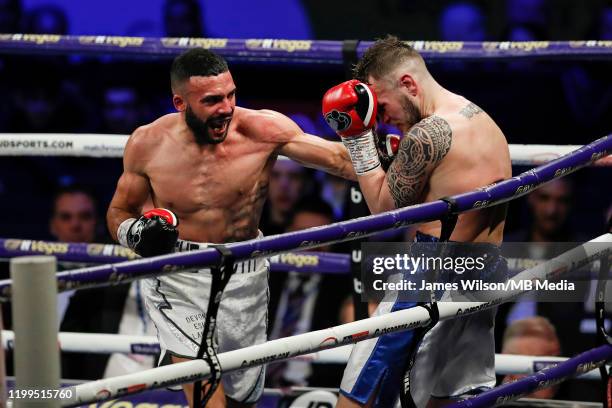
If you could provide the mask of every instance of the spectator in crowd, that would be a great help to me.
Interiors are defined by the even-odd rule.
[[[96,201],[94,197],[89,191],[82,187],[74,186],[61,188],[57,191],[53,200],[52,209],[52,213],[49,222],[49,229],[50,233],[57,241],[72,243],[85,242],[89,243],[94,242],[96,235],[97,218]],[[62,320],[70,299],[74,291],[61,292],[58,296],[58,322],[59,324]]]
[[[56,5],[52,4],[47,4],[35,7],[27,11],[24,20],[24,32],[38,34],[49,34],[64,35],[68,34],[69,29],[69,25],[67,17],[63,9]]]
[[[439,22],[439,29],[441,41],[485,41],[487,36],[485,22],[485,16],[481,8],[474,3],[470,2],[456,2],[450,4],[442,11]]]
[[[139,280],[130,285],[121,285],[103,288],[87,289],[60,293],[58,300],[58,312],[61,331],[96,333],[115,333],[145,335],[153,335],[154,331],[143,308],[139,298]],[[109,240],[100,238],[97,234],[97,214],[95,198],[86,188],[75,186],[61,188],[55,196],[50,225],[51,234],[60,242],[75,242],[90,243]],[[83,353],[71,353],[63,352],[62,357],[62,377],[69,379],[98,379],[104,376],[115,376],[154,367],[154,360],[153,356],[124,355],[114,355],[110,358],[106,355]]]
[[[345,203],[346,190],[348,186],[346,180],[324,172],[318,171],[315,176],[321,188],[321,196],[328,204],[332,206],[335,221],[339,220],[343,218],[343,211]],[[314,135],[319,135],[329,131],[329,127],[325,123],[323,128],[319,126],[310,116],[304,113],[293,113],[287,115],[305,132]]]
[[[57,192],[53,201],[53,209],[50,221],[50,232],[59,242],[94,242],[96,237],[97,215],[95,198],[89,191],[82,187],[70,186],[61,189]]]
[[[571,357],[596,345],[594,302],[595,281],[576,281],[574,295],[582,293],[584,301],[564,302],[535,302],[532,295],[525,295],[519,302],[502,305],[498,312],[496,324],[496,336],[498,340],[504,328],[524,319],[540,316],[546,318],[555,328],[559,336],[559,342],[565,356]],[[531,221],[527,228],[507,235],[504,241],[544,243],[583,242],[587,239],[579,232],[571,229],[568,222],[571,217],[574,198],[574,180],[571,176],[561,178],[548,183],[534,191],[527,198]],[[584,380],[572,380],[558,390],[557,398],[588,401],[594,401],[593,384]],[[527,247],[520,247],[520,253],[513,256],[537,259],[549,259],[570,248],[570,245],[544,245],[540,244]],[[518,247],[507,246],[505,252],[509,253]]]
[[[349,188],[349,184],[345,180],[330,174],[321,172],[317,175],[320,175],[321,193],[322,198],[332,207],[334,215],[334,220],[336,221],[344,219],[344,210],[346,205],[347,189]]]
[[[570,242],[577,239],[569,228],[568,222],[573,203],[573,183],[571,178],[566,177],[554,180],[535,190],[528,196],[527,201],[532,221],[530,225],[525,229],[506,235],[505,241],[516,242]]]
[[[528,355],[535,356],[560,356],[561,352],[560,343],[555,328],[546,318],[536,316],[515,321],[505,330],[503,339],[502,354]],[[531,398],[550,399],[554,397],[558,390],[558,386],[554,386],[531,393],[527,397]],[[525,377],[525,375],[508,375],[504,377],[503,382],[505,383]]]
[[[204,33],[200,3],[196,0],[165,0],[163,8],[163,17],[166,37],[203,37]]]
[[[50,234],[59,242],[94,242],[96,236],[97,218],[96,199],[88,189],[78,186],[71,186],[58,189],[52,199],[51,212],[48,226]],[[57,307],[57,316],[60,327],[71,299],[75,291],[65,291],[58,294]],[[6,303],[2,309],[3,320],[6,328],[12,328],[12,320],[11,303]],[[12,370],[10,357],[7,367]],[[60,262],[57,269],[62,270],[63,266]]]
[[[350,289],[350,279],[346,276],[330,275],[310,273],[289,272],[288,274],[272,274],[270,284],[270,304],[271,328],[270,339],[281,338],[330,327],[339,323],[336,314],[329,312],[339,310],[342,301]],[[314,368],[309,363],[300,361],[290,361],[269,366],[266,376],[269,384],[275,386],[299,385],[303,386],[308,385],[311,375],[317,386],[332,386],[340,380],[342,371],[339,366],[334,378],[330,378],[330,373],[318,372],[312,376]],[[332,208],[318,196],[309,196],[304,198],[296,205],[288,228],[288,232],[327,225],[333,221]],[[330,252],[330,246],[322,246],[314,249],[318,252]]]
[[[268,199],[265,205],[260,224],[260,228],[265,235],[272,235],[284,233],[291,219],[292,211],[299,200],[304,196],[307,184],[306,177],[308,173],[304,167],[293,161],[289,160],[277,160],[272,171],[269,183],[268,195]]]

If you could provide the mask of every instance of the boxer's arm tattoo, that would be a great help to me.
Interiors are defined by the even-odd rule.
[[[396,207],[399,208],[416,203],[423,191],[433,170],[446,155],[450,149],[452,138],[452,131],[447,121],[437,116],[432,116],[423,120],[411,128],[401,141],[397,156],[393,162],[387,174],[387,182]]]
[[[470,102],[469,104],[462,109],[459,113],[469,119],[478,114],[484,111],[476,105],[474,103]]]

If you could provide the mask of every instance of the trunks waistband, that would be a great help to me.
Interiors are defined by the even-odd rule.
[[[234,273],[240,274],[258,272],[269,265],[267,259],[263,258],[256,259],[250,259],[234,263]],[[175,246],[174,252],[188,252],[207,248],[212,244],[183,240],[179,239]],[[207,268],[203,268],[192,273],[209,273],[211,269]],[[263,238],[263,234],[260,230],[256,239],[260,239]]]

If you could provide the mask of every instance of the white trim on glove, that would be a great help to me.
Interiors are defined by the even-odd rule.
[[[118,228],[117,233],[117,239],[120,244],[125,247],[129,248],[128,240],[127,239],[128,233],[133,223],[137,221],[137,219],[133,218],[128,218],[122,222]]]

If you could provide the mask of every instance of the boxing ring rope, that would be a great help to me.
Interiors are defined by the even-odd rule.
[[[373,43],[369,41],[326,41],[271,39],[184,38],[166,38],[107,36],[67,36],[43,34],[15,34],[0,34],[0,53],[39,55],[78,54],[91,55],[110,54],[122,56],[153,57],[173,57],[189,48],[202,47],[214,51],[232,63],[257,63],[306,65],[344,65],[347,48],[352,49],[359,58]],[[594,59],[607,60],[612,58],[612,41],[556,41],[504,42],[464,42],[408,41],[426,60],[444,60],[448,59],[463,60],[542,59],[552,60]]]
[[[14,134],[0,133],[0,156],[55,156],[109,158],[122,158],[125,145],[129,136],[125,135],[95,134],[30,133],[20,133]],[[511,160],[513,165],[533,166],[542,164],[558,158],[583,146],[577,145],[549,145],[535,144],[531,145],[519,144],[510,144],[509,147]],[[595,166],[612,166],[612,157],[611,160],[601,160],[591,164]]]
[[[76,243],[5,238],[0,238],[0,262],[17,256],[40,255],[52,255],[56,257],[59,264],[74,268],[92,264],[116,263],[142,258],[131,250],[120,245],[93,243]],[[269,258],[271,273],[284,272],[312,273],[330,275],[346,275],[351,273],[351,263],[349,254],[327,252],[302,251],[298,252],[284,252]],[[538,259],[506,257],[505,258],[510,273],[517,273],[537,265],[544,261]],[[592,266],[590,273],[597,273],[599,266],[596,261]]]
[[[421,305],[413,308],[402,310],[325,329],[269,341],[264,343],[219,354],[218,359],[223,372],[233,371],[269,363],[301,355],[360,341],[398,331],[413,329],[427,325],[431,319],[428,310]],[[120,376],[91,382],[75,386],[72,400],[62,402],[62,406],[75,406],[85,403],[91,403],[144,391],[207,378],[210,374],[210,368],[204,360],[194,360]],[[542,280],[557,276],[561,273],[570,272],[600,257],[612,255],[612,234],[608,233],[570,250],[542,264],[516,275],[512,280]],[[478,312],[512,300],[530,291],[516,289],[507,291],[499,291],[492,293],[487,302],[438,302],[440,320],[450,319],[459,316]],[[577,362],[598,368],[589,358],[593,355],[586,352],[561,364]],[[603,364],[612,357],[612,345],[605,345],[597,356],[604,355]]]
[[[157,338],[153,336],[126,335],[98,333],[59,332],[58,341],[61,352],[104,354],[118,353],[157,356],[161,350]],[[495,373],[499,375],[524,374],[532,374],[542,369],[559,363],[568,360],[568,357],[495,354]],[[292,359],[320,364],[346,364],[352,349],[352,345],[347,345],[323,350],[294,357]],[[4,348],[10,350],[14,348],[14,332],[10,330],[2,330],[2,343]],[[590,371],[579,377],[582,379],[597,380],[601,378],[597,371]]]
[[[36,255],[54,255],[58,261],[73,265],[111,263],[137,259],[142,259],[131,250],[119,245],[91,243],[69,243],[49,241],[12,239],[0,238],[0,259],[12,258],[17,256]],[[302,252],[286,252],[270,258],[270,271],[275,272],[284,272],[295,271],[303,273],[348,274],[350,270],[350,257],[346,254],[306,251]],[[523,259],[516,263],[528,263],[533,264],[534,260]]]
[[[387,230],[400,228],[417,223],[441,219],[451,211],[447,202],[438,200],[391,211],[336,223],[326,226],[313,228],[259,239],[227,244],[226,248],[232,252],[237,261],[253,258],[264,257],[290,250],[311,248],[326,244],[346,241],[361,238]],[[484,208],[508,201],[526,194],[544,183],[571,173],[609,154],[612,150],[612,135],[608,135],[578,149],[567,155],[508,179],[470,192],[453,196],[458,213]],[[58,273],[58,290],[62,291],[78,288],[100,286],[129,281],[142,277],[203,268],[216,265],[221,259],[221,255],[216,249],[203,249],[198,251],[172,254],[107,265],[103,265],[66,271]],[[0,298],[10,298],[10,279],[0,281]]]
[[[578,374],[600,367],[607,361],[612,359],[612,345],[604,345],[599,347],[589,350],[555,366],[545,369],[534,374],[516,381],[498,386],[475,397],[451,404],[446,407],[451,408],[483,408],[500,405],[513,400],[517,399],[534,391],[552,386],[574,377]]]

